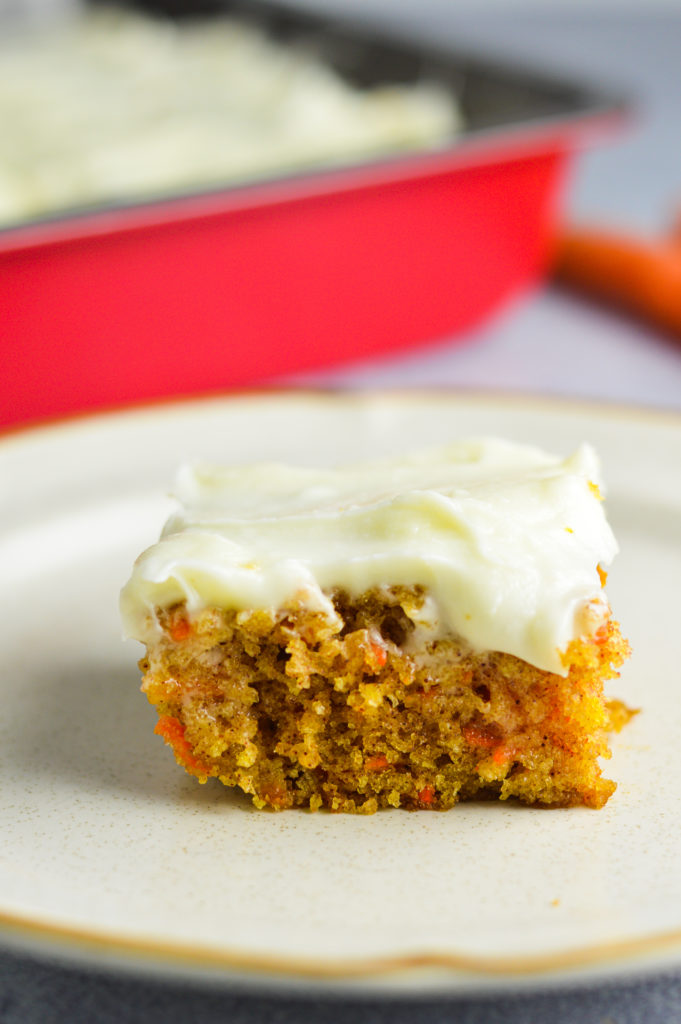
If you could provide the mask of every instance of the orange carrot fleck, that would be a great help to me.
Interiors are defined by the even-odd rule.
[[[419,802],[425,805],[429,805],[433,802],[435,793],[433,787],[428,785],[419,790],[418,797]]]
[[[365,764],[365,768],[372,771],[384,769],[389,766],[389,762],[387,758],[384,754],[376,754],[378,755],[373,755],[366,759]]]
[[[177,741],[182,741],[184,738],[185,727],[181,724],[179,720],[171,716],[165,715],[161,715],[158,720],[154,732],[163,737],[166,742],[171,745]]]
[[[186,639],[191,633],[191,626],[187,618],[183,616],[175,619],[169,625],[168,631],[173,641],[180,642]]]
[[[606,585],[607,578],[607,572],[598,564],[597,569],[602,588]]]
[[[166,715],[161,715],[157,723],[154,732],[162,737],[171,748],[177,760],[185,767],[187,771],[198,776],[206,776],[210,774],[210,768],[201,763],[192,753],[191,746],[185,737],[185,726],[176,718]]]
[[[370,648],[374,661],[379,668],[381,668],[386,664],[387,658],[387,651],[383,646],[375,642],[370,642]]]
[[[472,724],[466,724],[462,730],[464,738],[469,745],[489,749],[493,749],[499,745],[499,736],[496,729]]]

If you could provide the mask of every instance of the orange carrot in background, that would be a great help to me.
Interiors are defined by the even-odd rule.
[[[681,338],[681,241],[678,237],[665,242],[652,242],[634,239],[601,229],[565,229],[558,240],[554,266],[556,279],[595,298],[601,299],[650,321],[656,326]]]

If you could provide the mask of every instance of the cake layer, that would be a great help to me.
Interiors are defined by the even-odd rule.
[[[605,702],[602,683],[614,675],[629,651],[615,623],[610,619],[595,638],[570,643],[566,678],[544,672],[510,655],[491,652],[475,653],[452,636],[419,646],[417,622],[429,595],[417,587],[381,588],[351,598],[343,592],[332,593],[336,621],[307,609],[239,612],[208,608],[191,617],[182,605],[158,614],[162,630],[142,663],[144,692],[160,714],[155,731],[171,746],[178,762],[203,783],[211,777],[251,795],[256,807],[286,808],[299,807],[368,814],[385,807],[444,810],[465,799],[511,797],[532,805],[602,807],[616,788],[614,782],[603,778],[598,758],[609,757],[607,732],[622,725],[631,714],[619,704]]]
[[[176,492],[182,508],[167,523],[162,539],[139,557],[121,598],[125,633],[149,644],[160,636],[159,610],[182,605],[191,616],[206,608],[268,610],[297,607],[325,615],[331,627],[339,625],[330,592],[340,590],[354,597],[376,587],[421,586],[429,596],[418,613],[418,648],[441,636],[455,636],[473,651],[495,651],[512,655],[540,669],[565,676],[568,671],[565,653],[571,642],[597,633],[608,613],[599,567],[607,566],[618,549],[600,502],[598,460],[587,445],[565,460],[532,447],[494,439],[476,439],[391,459],[326,470],[270,464],[228,468],[185,468],[179,475]]]

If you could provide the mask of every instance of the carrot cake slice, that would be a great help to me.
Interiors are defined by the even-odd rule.
[[[512,797],[533,805],[602,807],[617,787],[602,776],[599,759],[609,757],[608,732],[622,724],[628,713],[619,702],[606,700],[602,686],[629,654],[604,594],[605,570],[618,548],[602,507],[598,459],[587,445],[565,460],[532,447],[494,439],[473,439],[393,459],[323,470],[274,464],[227,468],[199,467],[181,469],[175,491],[180,504],[157,543],[139,556],[121,599],[125,632],[146,644],[142,689],[160,713],[156,731],[171,747],[179,764],[204,783],[210,776],[250,794],[257,808],[305,807],[369,813],[383,807],[446,809],[463,799]]]

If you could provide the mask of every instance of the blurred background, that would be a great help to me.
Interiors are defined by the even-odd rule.
[[[681,399],[681,4],[672,0],[641,3],[492,0],[454,4],[445,0],[300,0],[294,4],[173,0],[119,6],[70,0],[0,0],[0,289],[7,383],[0,407],[0,423],[32,422],[79,410],[256,385],[371,387],[435,386],[516,389],[679,407]],[[325,35],[326,18],[347,23],[338,37]],[[276,12],[292,8],[321,20],[307,21]]]

